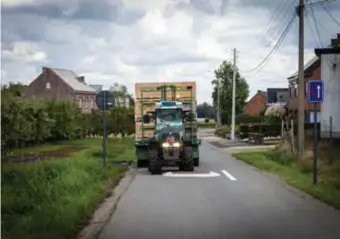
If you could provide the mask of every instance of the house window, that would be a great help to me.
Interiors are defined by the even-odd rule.
[[[51,87],[51,86],[50,82],[47,82],[46,85],[46,89],[50,89]]]
[[[88,108],[88,101],[85,97],[84,104],[84,108]]]
[[[78,99],[79,107],[82,108],[82,99],[80,98]]]

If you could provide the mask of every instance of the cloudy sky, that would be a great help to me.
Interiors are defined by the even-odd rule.
[[[290,30],[283,43],[259,71],[250,71],[266,57],[287,26],[298,0],[144,0],[2,0],[1,7],[1,40],[1,74],[2,84],[13,82],[30,83],[40,72],[42,66],[72,69],[79,75],[84,75],[88,84],[102,84],[107,88],[115,82],[126,84],[129,90],[133,91],[135,82],[195,80],[198,86],[198,102],[211,102],[213,72],[223,60],[232,60],[232,48],[237,48],[238,52],[237,63],[241,73],[249,83],[251,90],[251,95],[260,89],[264,90],[269,87],[287,87],[287,77],[297,70],[297,32],[298,18],[295,19]],[[327,46],[340,30],[340,26],[330,17],[329,13],[340,22],[340,0],[326,4],[326,10],[322,7],[307,8],[305,48],[305,60],[312,58],[314,47]]]

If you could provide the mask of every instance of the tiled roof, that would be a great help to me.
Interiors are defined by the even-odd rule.
[[[95,89],[80,81],[76,78],[78,77],[73,71],[65,69],[49,68],[47,68],[53,71],[73,89],[76,91],[83,92],[91,92],[95,93],[96,91]]]

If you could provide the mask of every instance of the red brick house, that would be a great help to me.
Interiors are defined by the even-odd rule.
[[[42,71],[27,87],[26,96],[35,99],[44,99],[67,100],[72,100],[76,102],[82,110],[84,112],[89,112],[93,109],[97,109],[95,101],[96,94],[96,90],[86,84],[84,76],[77,76],[73,71],[65,69],[60,69],[44,67]]]
[[[262,90],[258,90],[256,94],[248,101],[244,107],[243,113],[244,115],[255,116],[259,115],[261,111],[265,109],[267,101],[267,92],[261,91]]]
[[[321,79],[321,59],[317,55],[304,65],[304,71],[305,99],[305,103],[304,101],[305,109],[305,116],[306,122],[313,122],[314,117],[313,113],[314,105],[307,102],[307,93],[306,95],[308,80],[314,80]],[[298,106],[298,89],[297,85],[298,77],[298,72],[295,72],[293,75],[287,78],[289,83],[289,99],[287,107],[292,110],[297,110]],[[334,47],[340,44],[340,34],[338,34],[336,39],[332,39],[330,47]],[[320,119],[320,112],[321,108],[320,104],[317,104],[318,113],[317,117],[318,123]]]

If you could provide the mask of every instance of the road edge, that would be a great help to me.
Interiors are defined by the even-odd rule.
[[[78,234],[77,239],[94,239],[98,237],[108,222],[115,211],[119,202],[121,198],[127,190],[130,185],[133,181],[136,175],[136,169],[135,165],[131,165],[121,178],[116,186],[112,189],[110,197],[107,197],[97,210],[94,213],[89,223],[86,227],[82,229],[80,233]]]
[[[263,170],[259,168],[254,165],[247,163],[234,157],[232,154],[238,152],[227,152],[222,149],[215,146],[211,144],[207,141],[204,142],[207,143],[208,147],[210,147],[217,150],[222,153],[226,154],[228,156],[233,160],[250,168],[259,173],[263,176],[267,177],[279,184],[287,190],[299,197],[305,200],[313,203],[323,207],[327,210],[331,211],[336,210],[340,210],[340,209],[339,209],[320,200],[316,198],[310,194],[294,186],[289,184],[286,180],[279,175],[274,173]],[[263,150],[258,150],[254,149],[254,151],[261,151]]]

